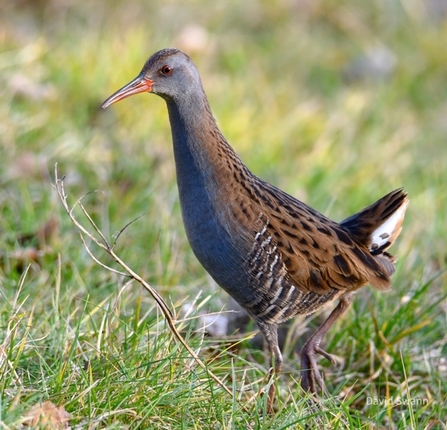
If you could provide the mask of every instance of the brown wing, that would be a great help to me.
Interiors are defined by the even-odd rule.
[[[367,246],[363,244],[347,229],[266,182],[261,181],[256,184],[256,189],[251,190],[252,198],[249,207],[244,210],[245,214],[250,213],[259,215],[253,230],[258,232],[264,226],[273,240],[279,252],[282,262],[287,270],[287,276],[290,282],[303,292],[312,292],[324,295],[335,289],[340,290],[354,290],[368,283],[379,289],[384,290],[390,287],[389,266],[371,254]]]

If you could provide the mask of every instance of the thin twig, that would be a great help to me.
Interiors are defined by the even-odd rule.
[[[104,242],[102,243],[106,245],[101,247],[103,247],[103,249],[111,249],[112,247],[99,228],[93,220],[85,208],[82,203],[82,199],[86,196],[83,196],[77,202],[82,211],[94,229],[100,236],[103,241]],[[100,242],[96,240],[96,241],[99,245]],[[61,182],[62,186],[63,188],[63,182]],[[71,215],[73,216],[72,212]]]
[[[113,249],[116,244],[119,238],[124,231],[132,224],[141,218],[144,215],[139,215],[139,216],[127,223],[124,227],[120,229],[118,233],[115,235],[112,247]]]
[[[81,239],[85,249],[91,258],[99,265],[109,271],[116,274],[126,277],[130,277],[131,276],[127,273],[119,271],[101,262],[92,252],[88,246],[84,238],[83,232],[79,232]]]
[[[224,383],[224,382],[210,371],[203,362],[189,345],[176,328],[173,313],[165,301],[159,293],[139,275],[135,272],[115,253],[113,248],[116,242],[111,246],[99,228],[88,213],[82,203],[82,196],[71,209],[68,204],[64,186],[64,176],[59,178],[56,163],[55,168],[55,183],[54,187],[62,203],[64,208],[72,222],[79,230],[83,244],[89,254],[97,264],[110,271],[132,278],[142,285],[152,296],[161,310],[173,335],[177,339],[193,358],[197,363],[208,375],[212,379],[219,385],[231,396],[233,396],[232,392]],[[88,237],[99,247],[105,251],[124,269],[125,273],[113,269],[102,263],[96,258],[88,247],[85,241],[84,236]],[[73,211],[76,206],[79,206],[93,228],[95,232],[99,235],[101,239],[99,239],[93,234],[88,231],[74,216]],[[120,230],[118,237],[130,223]],[[247,410],[245,406],[241,405],[244,410]]]

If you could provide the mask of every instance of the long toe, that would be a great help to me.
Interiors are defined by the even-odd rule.
[[[325,385],[317,364],[316,355],[315,349],[309,349],[305,348],[301,354],[302,381],[301,382],[302,388],[306,391],[316,394],[317,392],[316,388],[316,384],[318,384],[322,391],[325,391]]]
[[[301,386],[304,391],[316,394],[315,383],[313,373],[311,369],[310,359],[307,354],[301,353]]]
[[[318,346],[314,348],[315,353],[319,354],[323,356],[329,360],[333,365],[339,365],[341,361],[342,360],[338,357],[325,351],[319,347]]]

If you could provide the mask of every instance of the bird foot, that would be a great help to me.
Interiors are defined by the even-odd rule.
[[[316,394],[316,382],[324,393],[325,387],[323,379],[318,369],[316,357],[317,354],[322,355],[334,364],[338,363],[336,356],[330,354],[323,350],[319,347],[320,343],[330,328],[334,323],[347,309],[352,299],[352,295],[348,294],[341,297],[339,303],[324,322],[308,340],[304,346],[301,355],[302,380],[301,382],[302,388],[306,391]]]
[[[325,391],[325,385],[318,367],[316,356],[318,354],[322,355],[335,365],[339,364],[339,359],[334,355],[328,353],[319,347],[318,342],[307,342],[303,348],[301,355],[301,362],[302,376],[301,383],[303,390],[316,394],[317,392],[316,387],[316,383],[320,386],[321,390]]]

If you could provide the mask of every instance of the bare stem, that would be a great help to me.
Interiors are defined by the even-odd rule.
[[[79,231],[83,245],[90,256],[98,265],[114,273],[128,277],[140,283],[152,296],[161,310],[173,335],[182,345],[205,372],[232,397],[233,394],[230,389],[226,386],[222,380],[212,373],[189,345],[179,332],[176,327],[173,313],[165,301],[159,293],[139,275],[128,266],[114,251],[114,246],[119,236],[133,221],[121,229],[112,246],[88,213],[82,203],[83,196],[70,208],[64,186],[64,176],[59,179],[57,165],[55,167],[55,185],[53,185],[61,201],[64,208],[70,219]],[[113,260],[121,266],[124,271],[122,272],[114,269],[101,262],[93,253],[85,241],[86,236],[112,257]],[[76,218],[73,212],[76,206],[79,206],[92,227],[95,233],[89,232]],[[245,409],[247,407],[241,406]]]

